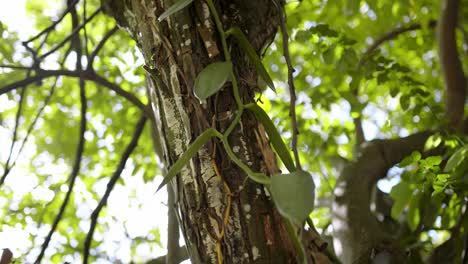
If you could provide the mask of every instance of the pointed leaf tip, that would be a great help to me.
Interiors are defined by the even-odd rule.
[[[307,218],[309,214],[314,208],[315,186],[312,177],[308,172],[302,171],[298,171],[288,174],[283,174],[273,175],[271,178],[271,194],[278,210],[281,214],[292,222],[297,225],[301,225],[303,221]]]
[[[232,63],[228,62],[216,62],[209,65],[202,70],[197,77],[195,81],[194,90],[195,96],[201,101],[203,101],[210,96],[218,92],[229,79],[232,71]]]
[[[240,28],[236,27],[231,27],[226,33],[226,35],[231,35],[235,37],[241,47],[245,52],[251,61],[254,65],[258,73],[267,85],[276,93],[276,90],[273,82],[271,78],[254,49],[243,32],[242,32]]]
[[[193,0],[179,0],[171,6],[164,12],[159,16],[158,21],[161,21],[173,14],[184,8],[193,2]]]

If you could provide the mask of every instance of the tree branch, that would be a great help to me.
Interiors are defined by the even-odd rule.
[[[52,236],[56,229],[64,213],[67,206],[72,193],[75,182],[80,170],[80,167],[84,149],[84,145],[85,141],[84,134],[86,130],[86,126],[87,120],[86,121],[87,101],[86,94],[84,84],[80,86],[81,118],[78,145],[76,151],[75,159],[73,167],[68,180],[69,180],[68,190],[66,195],[52,226],[42,246],[41,251],[35,262],[36,263],[40,263],[49,244]]]
[[[463,71],[457,48],[456,37],[456,28],[458,20],[459,0],[444,0],[442,3],[438,31],[438,39],[441,71],[443,75],[446,88],[446,107],[447,116],[451,128],[461,131],[463,128],[464,108],[466,99],[467,82]]]
[[[411,31],[418,30],[424,27],[419,23],[415,23],[410,25],[398,28],[381,36],[370,46],[366,50],[362,55],[360,59],[357,67],[358,71],[367,61],[372,55],[377,48],[384,43],[393,39],[404,33]],[[356,142],[358,146],[366,141],[363,130],[362,126],[362,122],[361,118],[353,118],[356,133]],[[430,20],[427,28],[434,28],[437,24],[437,20]],[[358,89],[351,92],[356,96],[358,95]]]
[[[130,142],[124,151],[122,155],[119,163],[114,173],[109,181],[104,195],[97,206],[93,212],[91,216],[91,224],[84,244],[83,259],[84,264],[88,263],[89,253],[90,248],[94,231],[97,224],[97,220],[102,209],[107,203],[108,198],[121,174],[130,155],[136,147],[139,139],[142,134],[145,123],[147,119],[144,113],[136,125],[135,131],[132,138]]]
[[[280,13],[279,17],[280,19],[280,27],[282,35],[283,51],[283,55],[286,61],[288,72],[288,84],[290,96],[290,106],[289,113],[291,120],[292,134],[292,138],[291,147],[295,157],[296,162],[296,166],[298,170],[302,170],[301,166],[300,159],[297,147],[298,137],[299,132],[298,130],[296,112],[296,91],[294,83],[294,79],[293,74],[295,70],[292,65],[291,58],[289,51],[289,38],[286,26],[285,17],[285,13],[283,9],[278,7]],[[280,5],[280,4],[276,2],[276,5]]]
[[[43,111],[48,104],[55,90],[58,78],[56,78],[56,79],[44,101],[43,105],[41,106],[27,130],[26,135],[22,141],[17,154],[15,158],[9,165],[10,155],[7,160],[4,173],[1,179],[0,180],[0,186],[3,184],[8,174],[15,165],[17,161],[18,158],[22,152],[27,141],[33,130]],[[11,156],[12,151],[13,150],[10,150],[10,154]],[[13,148],[13,143],[12,146]]]
[[[31,42],[37,39],[44,34],[50,32],[55,29],[55,28],[63,19],[68,13],[70,11],[71,7],[79,1],[80,0],[75,0],[74,2],[73,0],[73,5],[68,5],[64,12],[62,14],[57,21],[55,21],[48,27],[43,30],[39,33],[33,37],[26,41],[22,42],[23,45],[26,45]]]
[[[332,209],[333,215],[332,220],[334,231],[335,244],[338,243],[343,250],[341,257],[343,263],[350,263],[364,259],[368,260],[370,256],[369,254],[371,249],[382,245],[388,238],[382,227],[370,210],[371,194],[373,188],[378,180],[386,176],[388,169],[399,162],[413,151],[417,150],[422,151],[426,141],[433,132],[420,132],[404,138],[381,140],[376,140],[369,142],[362,147],[357,159],[346,166],[337,180],[335,191],[334,190],[335,198]],[[396,258],[401,255],[395,255]],[[400,252],[395,248],[396,252]]]
[[[104,47],[104,45],[109,38],[116,32],[117,32],[118,28],[116,25],[114,28],[107,32],[92,52],[90,56],[89,57],[87,68],[89,71],[91,68],[95,58],[100,50]]]
[[[13,132],[12,142],[11,142],[9,154],[5,164],[4,172],[0,180],[0,186],[2,186],[6,179],[9,173],[11,168],[10,163],[11,160],[13,155],[14,147],[16,144],[17,138],[20,119],[22,113],[27,87],[23,87],[22,91],[21,89],[20,97],[18,105],[18,109],[16,113],[15,120],[15,124]],[[29,76],[30,72],[28,72]]]
[[[40,61],[46,57],[53,53],[62,47],[67,42],[75,36],[79,31],[82,28],[99,13],[102,9],[100,6],[96,11],[87,18],[82,24],[75,28],[73,30],[70,34],[69,36],[68,36],[59,43],[54,47],[52,48],[47,52],[39,56],[38,60]]]
[[[42,70],[34,75],[36,76],[29,77],[11,84],[4,86],[0,88],[0,95],[13,90],[42,80],[51,77],[63,76],[79,78],[86,80],[92,81],[109,89],[113,91],[117,94],[123,97],[132,103],[144,112],[147,117],[151,118],[152,113],[150,108],[146,107],[135,95],[122,89],[121,87],[116,84],[111,82],[105,78],[89,70],[81,71],[57,70]]]

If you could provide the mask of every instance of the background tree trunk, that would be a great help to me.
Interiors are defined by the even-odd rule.
[[[161,22],[156,19],[165,10],[172,5],[172,1],[103,1],[104,10],[116,19],[120,25],[128,30],[137,43],[148,65],[157,69],[158,76],[153,76],[150,86],[151,100],[163,146],[163,158],[167,167],[171,166],[198,135],[212,125],[223,132],[231,122],[236,111],[236,105],[230,87],[209,98],[206,105],[201,105],[193,95],[192,88],[197,74],[209,63],[223,60],[219,39],[207,5],[204,1],[197,1]],[[223,149],[214,140],[200,150],[197,156],[180,173],[171,186],[175,189],[179,218],[190,257],[193,263],[217,263],[222,258],[225,263],[296,263],[296,254],[281,218],[263,187],[246,179],[246,175],[227,157]],[[221,2],[217,8],[226,29],[233,25],[239,26],[246,34],[254,47],[259,51],[274,38],[278,26],[279,7],[269,0],[237,0]],[[231,146],[236,154],[255,171],[260,171],[270,175],[279,172],[274,155],[269,145],[262,127],[253,116],[246,113],[230,137]],[[252,101],[257,78],[256,72],[243,53],[236,47],[235,42],[230,42],[235,70],[238,76],[241,96],[245,102]],[[325,260],[311,241],[308,245],[311,256],[320,257],[320,263]],[[219,169],[220,175],[215,174],[215,166]]]

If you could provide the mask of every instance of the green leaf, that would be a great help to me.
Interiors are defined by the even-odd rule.
[[[442,157],[440,156],[429,156],[431,157],[427,157],[425,160],[428,166],[435,166],[439,165],[442,161]]]
[[[217,62],[209,65],[202,70],[197,77],[195,83],[194,88],[194,92],[197,97],[200,101],[203,101],[210,96],[214,94],[220,90],[229,78],[231,74],[232,70],[232,63],[228,62]]]
[[[412,188],[408,184],[404,182],[400,182],[399,184],[395,185],[392,189],[390,193],[390,195],[394,200],[395,201],[392,207],[391,211],[391,215],[395,220],[399,220],[400,215],[411,198],[413,192]]]
[[[419,192],[418,194],[411,196],[411,198],[409,204],[408,212],[407,217],[407,221],[408,225],[412,231],[415,231],[418,226],[420,222],[420,217],[419,202],[421,197],[421,193]]]
[[[227,37],[231,35],[235,37],[241,47],[245,52],[261,77],[273,91],[277,92],[276,91],[274,84],[271,78],[254,49],[243,32],[237,27],[231,27],[226,33]]]
[[[264,126],[269,138],[272,145],[275,149],[286,168],[291,172],[297,171],[293,161],[288,148],[287,147],[272,121],[262,108],[256,104],[253,103],[246,105],[246,109],[247,109],[253,112],[257,118]]]
[[[410,101],[411,97],[408,95],[402,95],[400,98],[400,102],[402,110],[408,110],[408,109],[410,105]]]
[[[322,53],[322,56],[323,60],[326,64],[330,64],[334,63],[335,59],[335,46],[332,45]]]
[[[193,0],[179,0],[175,3],[159,16],[158,20],[161,21],[173,14],[180,10],[184,8],[193,2]]]
[[[449,159],[444,169],[444,172],[449,172],[455,169],[467,158],[468,154],[468,145],[465,145],[456,151]]]
[[[271,178],[271,194],[278,210],[281,214],[292,222],[297,225],[301,225],[308,216],[314,207],[314,196],[315,185],[311,175],[307,172],[301,171],[297,171],[290,174],[283,174],[273,175]]]
[[[406,157],[399,163],[399,167],[405,167],[410,165],[413,164],[421,159],[421,154],[417,151],[413,151],[410,155]]]
[[[158,187],[157,190],[158,191],[170,181],[190,160],[199,150],[202,146],[206,144],[211,137],[217,136],[217,137],[221,136],[217,130],[213,128],[209,128],[195,139],[195,140],[181,156],[170,169],[167,173],[162,182]]]

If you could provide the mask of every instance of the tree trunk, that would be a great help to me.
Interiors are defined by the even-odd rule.
[[[223,131],[229,126],[236,112],[236,104],[229,85],[216,95],[209,98],[203,106],[193,95],[192,88],[197,74],[209,63],[223,60],[220,41],[207,5],[204,1],[197,1],[159,23],[157,17],[175,2],[170,0],[153,1],[147,0],[137,1],[133,0],[121,1],[102,0],[104,11],[114,17],[135,39],[148,65],[157,69],[158,76],[149,81],[152,105],[158,124],[166,166],[170,168],[197,136],[211,126]],[[175,190],[180,222],[192,263],[275,263],[296,263],[296,253],[284,225],[283,220],[263,187],[247,179],[245,173],[228,158],[222,146],[214,140],[202,148],[171,184]],[[275,37],[279,19],[279,7],[270,0],[231,0],[220,2],[217,7],[225,29],[234,24],[242,29],[258,52]],[[260,171],[269,175],[279,172],[274,155],[269,145],[262,127],[251,114],[244,113],[240,123],[232,133],[229,140],[236,155],[255,171]],[[235,41],[228,41],[239,81],[241,97],[245,102],[252,101],[256,86],[257,74],[242,51],[236,46]],[[326,259],[311,241],[308,245],[308,254],[316,259],[316,263],[325,263]],[[219,168],[219,175],[214,171]]]

